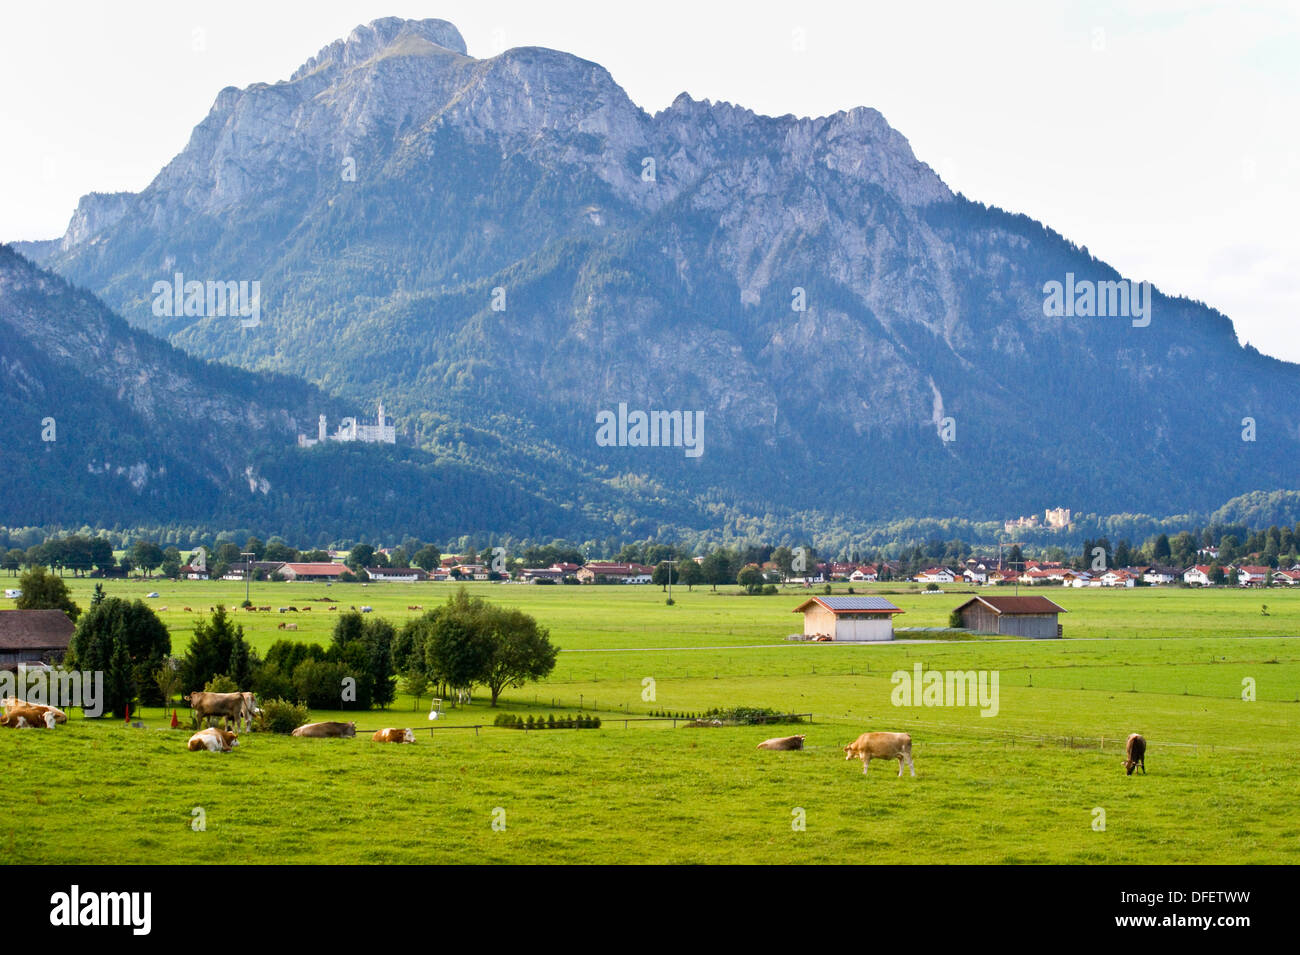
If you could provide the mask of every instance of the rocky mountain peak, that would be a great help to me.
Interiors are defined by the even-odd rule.
[[[387,52],[396,54],[414,52],[422,46],[432,45],[463,56],[468,56],[466,44],[457,28],[446,20],[434,19],[409,20],[388,16],[356,27],[346,39],[334,41],[305,63],[291,77],[292,82],[316,72],[332,68],[351,69]]]

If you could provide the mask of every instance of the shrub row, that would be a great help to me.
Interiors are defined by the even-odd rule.
[[[558,721],[552,713],[544,719],[530,715],[524,719],[515,714],[501,713],[495,718],[494,725],[509,729],[531,730],[536,729],[565,729],[600,728],[602,722],[598,717],[581,714],[575,717],[561,717]]]

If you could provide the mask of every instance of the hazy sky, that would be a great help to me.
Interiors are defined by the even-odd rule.
[[[657,112],[683,90],[700,99],[728,100],[766,114],[822,115],[861,104],[877,108],[956,192],[1033,216],[1114,265],[1124,276],[1203,301],[1233,318],[1240,338],[1275,356],[1300,362],[1300,3],[1049,2],[1004,3],[816,2],[573,2],[351,0],[182,2],[7,0],[0,15],[0,241],[61,235],[79,196],[90,191],[140,190],[182,148],[222,87],[281,80],[326,44],[378,16],[437,17],[457,24],[473,56],[489,56],[511,46],[538,45],[564,50],[603,64],[641,107]]]

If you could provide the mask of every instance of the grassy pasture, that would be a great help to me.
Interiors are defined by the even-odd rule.
[[[505,693],[500,709],[525,715],[595,708],[606,722],[600,731],[427,730],[426,706],[401,697],[390,712],[312,715],[316,718],[356,718],[360,729],[413,725],[419,733],[415,746],[380,746],[368,740],[298,740],[254,734],[228,756],[184,751],[185,734],[166,730],[158,710],[146,711],[144,730],[74,717],[56,732],[0,732],[14,771],[0,822],[0,843],[9,862],[770,862],[891,862],[1283,863],[1300,861],[1300,731],[1300,595],[1278,590],[1041,590],[1069,610],[1062,641],[985,640],[864,646],[788,644],[801,619],[790,612],[808,591],[756,598],[675,588],[673,608],[654,587],[544,587],[479,584],[470,590],[536,615],[564,650],[550,681]],[[448,585],[253,584],[255,605],[313,607],[310,613],[235,614],[259,651],[281,637],[326,643],[335,617],[314,599],[323,595],[401,621],[446,599]],[[1000,693],[995,717],[971,707],[894,707],[891,674],[918,662],[930,669],[997,671]],[[156,590],[178,654],[188,642],[197,610],[243,600],[242,584],[109,581],[109,594],[134,597]],[[768,705],[816,715],[805,727],[673,729],[666,723],[623,724],[619,716],[737,704]],[[875,762],[868,777],[839,748],[866,729],[903,729],[913,734],[918,778],[895,778],[896,765]],[[898,626],[941,626],[964,594],[891,593],[905,612]],[[1149,739],[1148,776],[1126,777],[1120,764],[1121,739],[1134,730]],[[479,702],[448,712],[438,727],[490,723],[496,711]],[[808,750],[790,753],[755,752],[757,741],[794,732],[807,733]],[[93,583],[69,580],[75,599],[86,607]],[[1240,699],[1244,677],[1255,680],[1257,701]],[[205,811],[206,831],[190,828],[196,806]],[[655,701],[642,700],[645,677],[654,679]],[[505,812],[505,830],[491,828],[496,808]],[[796,808],[804,811],[806,830],[792,829]],[[1097,808],[1105,810],[1105,831],[1092,828]],[[38,826],[23,806],[43,805]]]

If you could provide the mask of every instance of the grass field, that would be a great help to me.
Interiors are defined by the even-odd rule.
[[[10,748],[10,796],[0,814],[0,845],[8,862],[784,862],[891,862],[1283,863],[1300,861],[1300,637],[1300,594],[1276,590],[1042,590],[1068,610],[1060,641],[973,640],[861,646],[787,643],[802,621],[791,611],[808,591],[760,597],[675,589],[673,608],[654,587],[550,587],[480,584],[470,590],[535,615],[563,650],[548,682],[505,693],[497,712],[478,700],[429,726],[427,702],[400,698],[390,711],[359,714],[313,713],[313,718],[356,718],[360,729],[410,725],[419,731],[415,746],[380,746],[367,739],[307,741],[253,733],[229,756],[185,751],[186,733],[166,730],[159,710],[145,711],[143,730],[75,717],[55,732],[1,732],[0,746]],[[336,615],[315,598],[327,596],[399,622],[446,599],[450,585],[339,585],[254,583],[255,605],[313,607],[309,613],[236,613],[256,649],[283,637],[326,643]],[[894,707],[890,674],[920,661],[927,669],[996,671],[1000,690],[997,716],[983,717],[976,707]],[[184,651],[198,611],[244,599],[239,583],[108,582],[111,595],[133,597],[155,590],[177,654]],[[622,718],[744,704],[814,714],[803,727],[689,729]],[[875,762],[867,778],[841,747],[868,728],[911,732],[918,776],[896,778],[897,765]],[[486,727],[498,711],[558,715],[580,706],[603,716],[603,729],[523,733]],[[963,594],[928,595],[912,590],[889,594],[904,611],[898,627],[941,627]],[[1148,776],[1126,777],[1120,764],[1122,739],[1135,730],[1148,737]],[[757,741],[794,732],[807,733],[807,750],[788,753],[756,752]],[[92,583],[68,580],[76,600],[86,607]],[[1256,701],[1242,701],[1244,678],[1254,680]],[[643,700],[646,677],[653,678],[654,701]],[[276,628],[285,619],[299,624],[296,634]],[[17,807],[44,806],[38,818]]]

